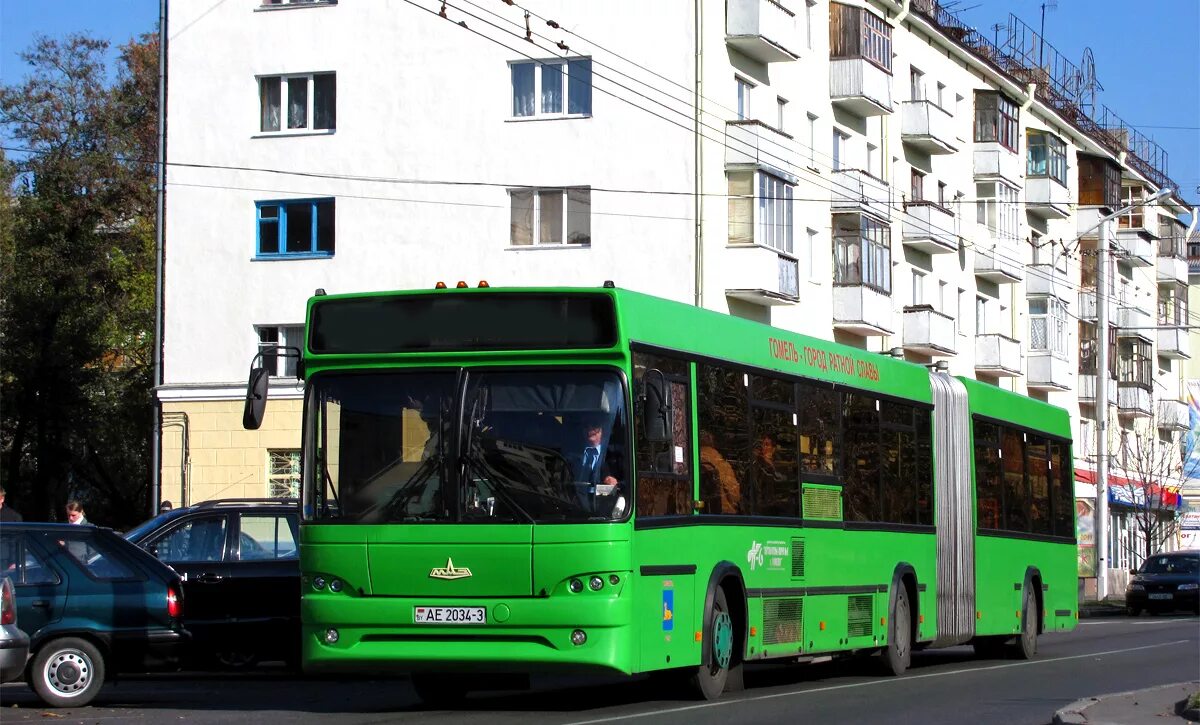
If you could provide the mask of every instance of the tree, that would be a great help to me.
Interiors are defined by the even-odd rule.
[[[1115,495],[1132,506],[1130,520],[1142,545],[1142,551],[1130,552],[1135,560],[1145,560],[1159,551],[1178,531],[1179,521],[1177,504],[1184,460],[1188,457],[1181,447],[1182,433],[1169,432],[1165,441],[1154,434],[1159,428],[1157,417],[1150,419],[1147,428],[1125,438],[1120,455],[1121,465],[1128,477],[1114,481],[1110,485]]]
[[[22,57],[32,71],[21,84],[0,88],[0,124],[24,151],[5,164],[0,239],[5,284],[0,289],[0,337],[5,353],[1,361],[0,476],[13,504],[31,519],[59,518],[68,498],[83,499],[92,520],[119,527],[136,522],[145,510],[151,477],[148,468],[153,379],[150,363],[154,316],[154,176],[156,103],[157,35],[147,35],[122,47],[115,83],[106,81],[104,58],[109,43],[77,34],[58,40],[40,36]]]

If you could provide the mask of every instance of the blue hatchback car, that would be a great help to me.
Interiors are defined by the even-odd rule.
[[[183,624],[183,600],[179,575],[111,530],[89,526],[35,523],[6,523],[0,530],[0,574],[12,580],[19,623],[30,639],[30,658],[25,669],[26,680],[44,702],[57,707],[84,706],[96,696],[106,678],[118,673],[176,668],[188,636]]]

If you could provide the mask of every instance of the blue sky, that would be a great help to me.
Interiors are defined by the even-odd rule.
[[[1078,64],[1085,47],[1092,48],[1098,78],[1104,89],[1098,100],[1159,144],[1169,153],[1169,174],[1181,187],[1185,198],[1194,203],[1200,200],[1200,0],[1058,0],[1056,8],[1046,10],[1046,38],[1062,55]],[[56,36],[84,30],[112,41],[114,46],[154,27],[158,11],[158,0],[0,0],[0,83],[18,82],[26,72],[16,54],[28,46],[36,33]],[[1036,30],[1040,21],[1042,0],[957,0],[964,20],[992,38],[991,24],[1005,21],[1011,11]],[[214,3],[225,0],[173,0]]]

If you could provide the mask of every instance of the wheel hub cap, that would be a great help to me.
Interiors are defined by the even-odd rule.
[[[713,629],[713,655],[716,662],[722,669],[728,669],[731,660],[733,640],[732,621],[728,613],[724,612],[718,612],[715,617]]]
[[[53,688],[65,694],[71,694],[86,688],[90,679],[90,663],[77,652],[64,652],[56,656],[49,664],[47,668],[47,679]]]

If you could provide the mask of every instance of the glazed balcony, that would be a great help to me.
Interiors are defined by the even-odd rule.
[[[906,214],[903,225],[903,244],[930,254],[955,253],[959,248],[958,238],[954,233],[954,216],[949,210],[932,201],[905,202],[904,206]]]
[[[1000,179],[1014,186],[1019,187],[1023,185],[1023,161],[1020,156],[997,142],[984,142],[975,144],[973,159],[974,163],[974,175],[977,180]]]
[[[783,3],[772,0],[727,0],[726,5],[727,18],[726,41],[729,46],[754,59],[764,63],[796,61],[800,56],[800,51],[806,44],[806,32],[802,15],[797,15]]]
[[[902,102],[902,141],[931,155],[956,153],[959,147],[954,127],[955,119],[951,114],[930,100]]]
[[[1025,180],[1025,189],[1026,209],[1029,213],[1044,219],[1063,219],[1070,215],[1070,194],[1067,188],[1054,179],[1047,177],[1031,177]]]
[[[857,169],[843,169],[832,172],[832,213],[845,213],[849,212],[868,213],[882,220],[888,220],[891,216],[891,190],[887,182],[877,178],[865,171]]]
[[[1027,377],[1027,387],[1031,389],[1051,391],[1061,391],[1071,389],[1071,365],[1065,357],[1060,357],[1048,351],[1034,351],[1027,355],[1028,372]]]
[[[833,294],[833,328],[864,336],[890,335],[893,331],[891,295],[868,285],[834,285]]]
[[[1020,341],[1000,334],[976,334],[975,369],[977,374],[992,377],[1016,377],[1022,375],[1022,358]]]
[[[903,346],[905,350],[932,356],[956,355],[956,327],[954,318],[935,310],[930,305],[918,305],[903,308]]]
[[[726,284],[726,296],[766,306],[774,306],[795,304],[799,299],[798,262],[796,258],[768,247],[756,245],[730,245],[723,257],[722,267]]]
[[[1098,320],[1098,304],[1095,289],[1085,289],[1079,291],[1079,320],[1090,321]],[[1105,302],[1108,307],[1108,319],[1110,324],[1118,321],[1118,308],[1112,294],[1105,296]]]

